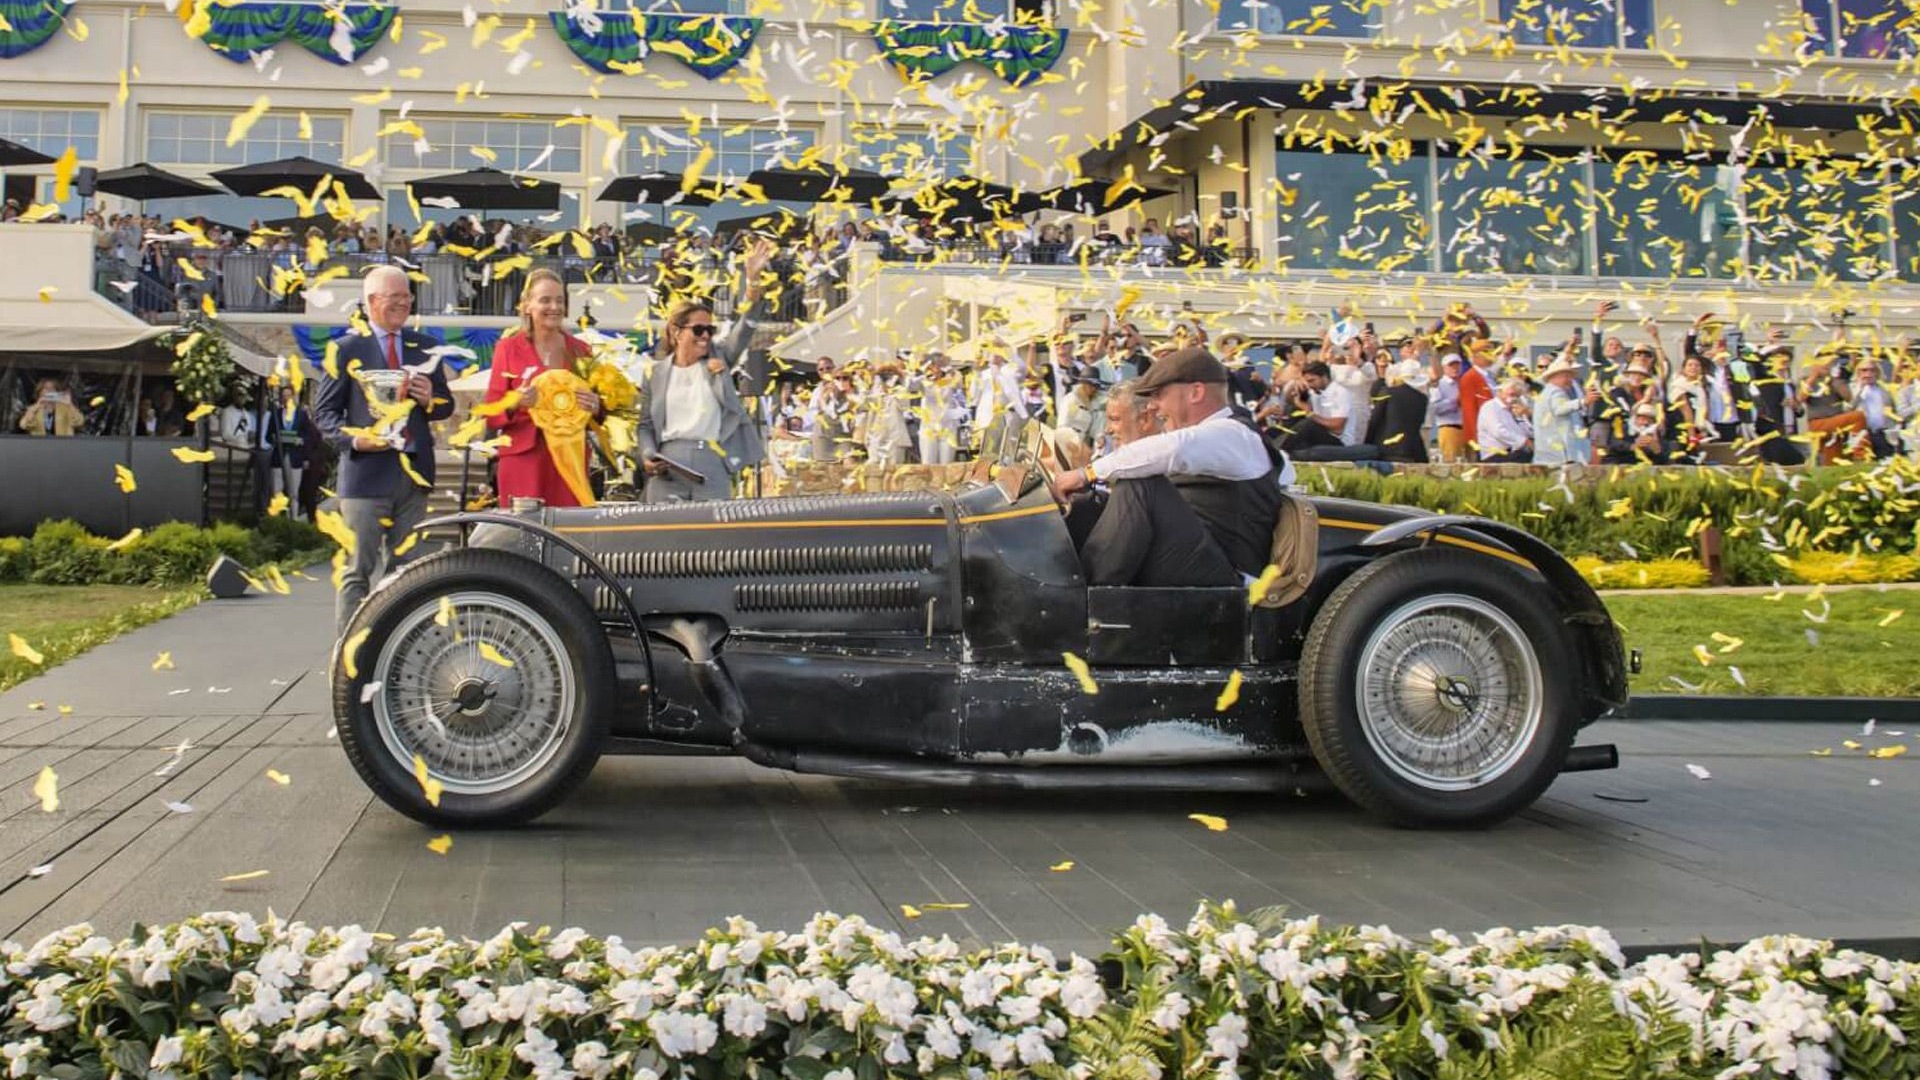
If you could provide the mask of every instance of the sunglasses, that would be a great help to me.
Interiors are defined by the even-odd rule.
[[[697,336],[705,337],[713,335],[716,331],[716,326],[710,323],[708,324],[692,324],[681,327],[685,330]]]

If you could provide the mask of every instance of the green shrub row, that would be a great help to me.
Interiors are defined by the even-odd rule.
[[[1526,529],[1570,558],[1588,556],[1612,563],[1667,559],[1698,560],[1700,530],[1709,525],[1721,531],[1723,560],[1730,584],[1762,585],[1799,579],[1787,563],[1811,553],[1913,554],[1920,525],[1920,468],[1903,458],[1871,466],[1847,466],[1793,474],[1779,469],[1619,469],[1594,478],[1389,475],[1362,469],[1301,465],[1298,481],[1312,493],[1486,517]]]
[[[72,585],[93,584],[168,585],[199,581],[219,555],[227,555],[250,567],[303,555],[318,555],[329,543],[313,525],[276,516],[265,518],[254,529],[223,522],[206,529],[182,523],[168,523],[143,532],[126,544],[93,535],[73,520],[44,521],[29,538],[0,538],[0,582]]]

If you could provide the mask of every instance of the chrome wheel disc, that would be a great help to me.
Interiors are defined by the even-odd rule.
[[[543,769],[559,750],[569,728],[575,700],[565,647],[550,623],[518,600],[493,593],[467,591],[425,604],[408,613],[388,638],[373,667],[372,705],[382,741],[392,757],[411,773],[417,756],[448,793],[483,795],[510,789]]]
[[[1356,694],[1360,725],[1371,748],[1392,771],[1409,782],[1436,791],[1458,791],[1476,788],[1505,774],[1521,759],[1542,723],[1543,680],[1537,656],[1525,634],[1503,610],[1477,597],[1440,593],[1412,600],[1383,618],[1371,632],[1360,654]]]

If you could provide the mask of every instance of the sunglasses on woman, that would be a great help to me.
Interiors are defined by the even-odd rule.
[[[704,337],[713,335],[716,330],[716,326],[710,323],[708,324],[690,324],[681,328],[695,335]]]

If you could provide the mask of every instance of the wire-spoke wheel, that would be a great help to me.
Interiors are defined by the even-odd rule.
[[[1520,569],[1480,553],[1424,548],[1384,556],[1359,568],[1329,596],[1311,624],[1302,656],[1300,680],[1301,720],[1316,759],[1343,793],[1372,812],[1398,824],[1420,826],[1486,825],[1527,807],[1557,776],[1578,725],[1579,667],[1549,588]]]
[[[1441,791],[1469,790],[1507,773],[1521,757],[1540,724],[1542,678],[1536,652],[1510,616],[1485,600],[1455,592],[1415,598],[1381,620],[1361,651],[1356,704],[1367,741],[1388,767],[1411,783]]]
[[[334,672],[334,701],[341,741],[355,767],[382,800],[414,818],[438,825],[506,825],[532,820],[576,787],[596,761],[608,727],[613,660],[598,620],[572,585],[536,562],[502,551],[463,548],[421,560],[372,595],[342,637],[349,641],[364,629],[352,677],[337,660]]]

